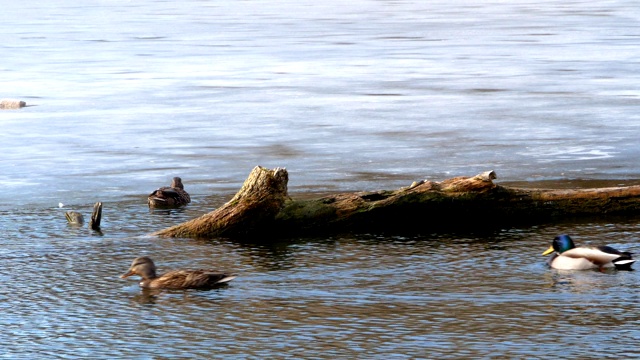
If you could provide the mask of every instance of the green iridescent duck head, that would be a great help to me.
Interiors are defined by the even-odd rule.
[[[549,249],[548,249],[541,255],[547,255],[553,253],[554,251],[560,254],[571,249],[575,248],[575,245],[572,239],[568,235],[564,234],[555,237],[552,244]]]

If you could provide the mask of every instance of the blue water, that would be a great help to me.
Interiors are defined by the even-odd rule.
[[[636,272],[561,274],[548,270],[539,255],[559,231],[575,234],[580,243],[607,243],[633,251],[640,235],[635,219],[592,219],[587,222],[514,229],[470,236],[423,234],[405,239],[373,235],[312,239],[267,246],[214,239],[209,242],[148,237],[149,233],[209,211],[229,200],[255,165],[288,168],[290,195],[399,188],[421,179],[438,180],[496,170],[499,182],[592,181],[625,184],[640,180],[638,135],[640,12],[633,1],[512,1],[508,2],[430,1],[279,1],[140,1],[81,3],[66,1],[3,4],[0,97],[27,101],[26,109],[0,111],[0,180],[6,196],[0,197],[0,277],[5,283],[0,292],[0,341],[12,344],[0,351],[6,357],[161,357],[314,358],[343,357],[410,358],[606,356],[607,352],[629,354],[629,346],[638,340]],[[117,279],[136,255],[151,255],[162,268],[215,266],[242,274],[229,287],[215,291],[152,295],[140,293],[134,283]],[[149,213],[144,202],[147,193],[169,183],[173,176],[181,176],[194,202],[181,212]],[[73,208],[87,215],[96,200],[105,203],[103,236],[65,224],[63,212]]]

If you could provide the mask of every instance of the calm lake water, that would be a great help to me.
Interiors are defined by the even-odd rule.
[[[254,166],[286,167],[290,175],[289,190],[293,197],[315,193],[399,188],[419,179],[439,180],[495,169],[501,182],[553,182],[559,186],[584,183],[631,184],[640,180],[640,126],[640,13],[634,1],[498,1],[477,3],[469,1],[117,1],[82,4],[66,1],[3,4],[0,98],[24,99],[32,107],[0,112],[0,180],[6,195],[0,198],[0,337],[3,358],[377,358],[381,359],[527,357],[535,358],[639,356],[639,272],[563,272],[548,270],[541,255],[555,235],[569,232],[579,244],[608,244],[638,253],[640,230],[637,218],[601,219],[463,234],[357,235],[295,239],[272,245],[226,240],[159,239],[146,234],[206,213],[230,199]],[[145,293],[134,282],[117,278],[139,254],[153,257],[160,269],[211,267],[236,272],[240,276],[227,287],[211,291]],[[181,211],[148,212],[145,195],[180,175],[194,202]],[[73,208],[88,216],[94,201],[104,202],[103,235],[65,224],[64,212]]]

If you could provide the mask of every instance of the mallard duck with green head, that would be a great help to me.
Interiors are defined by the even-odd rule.
[[[174,270],[159,276],[156,273],[156,267],[151,258],[145,256],[134,259],[128,271],[119,277],[123,279],[133,275],[141,276],[142,280],[139,284],[141,288],[156,289],[172,289],[176,290],[189,289],[210,289],[224,284],[236,278],[234,274],[221,273],[210,270],[201,269],[197,270]]]
[[[615,268],[619,270],[631,270],[631,266],[636,260],[632,258],[632,253],[620,251],[609,246],[586,247],[586,246],[576,247],[572,239],[567,235],[560,235],[555,237],[550,248],[545,251],[542,255],[548,255],[553,253],[553,255],[548,261],[549,266],[555,269],[568,270],[581,270],[594,269]]]
[[[191,202],[190,195],[185,191],[180,177],[174,177],[172,180],[171,186],[158,188],[148,196],[148,204],[150,208],[178,208],[186,205]]]

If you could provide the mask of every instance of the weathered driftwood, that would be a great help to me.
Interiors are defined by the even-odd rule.
[[[96,202],[94,205],[93,211],[91,215],[89,224],[89,228],[96,231],[100,231],[101,230],[100,225],[101,227],[102,210],[102,206],[103,208],[102,202]]]
[[[153,234],[159,236],[209,238],[214,237],[240,237],[250,235],[266,227],[271,226],[275,217],[283,207],[287,194],[288,172],[284,169],[278,168],[271,170],[257,166],[250,174],[237,194],[228,202],[221,207],[200,217],[160,231]]]
[[[97,201],[94,205],[93,211],[91,215],[89,224],[89,228],[96,231],[100,231],[100,227],[102,215],[102,203]],[[84,224],[84,218],[82,214],[76,211],[68,211],[64,214],[69,224],[73,226],[80,226]]]
[[[155,235],[183,237],[210,237],[260,234],[262,238],[347,232],[402,231],[472,230],[489,226],[506,226],[588,216],[640,214],[640,186],[565,190],[513,188],[497,185],[493,181],[496,177],[494,172],[490,171],[471,177],[458,177],[438,182],[426,181],[414,182],[411,186],[396,190],[337,194],[310,200],[289,200],[286,194],[287,172],[283,169],[268,170],[261,168],[256,168],[235,197],[221,208],[194,220],[160,231]]]
[[[18,109],[26,106],[26,102],[17,100],[6,99],[2,99],[1,101],[0,99],[0,109]]]

